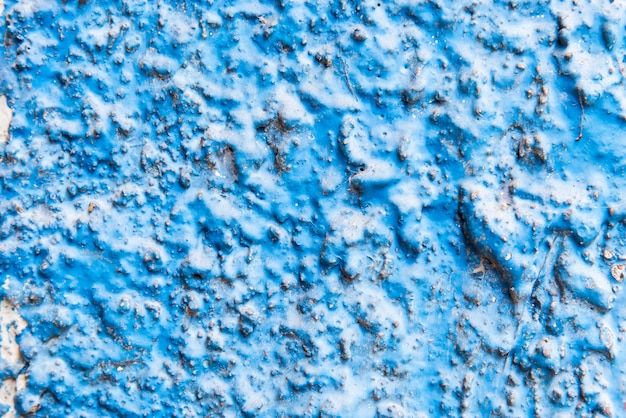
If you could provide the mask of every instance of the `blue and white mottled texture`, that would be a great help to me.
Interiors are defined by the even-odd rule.
[[[0,257],[2,312],[13,311],[12,321],[3,320],[1,413],[57,417],[152,416],[625,416],[626,304],[622,283],[626,256],[626,88],[626,4],[619,1],[289,1],[7,0],[0,25],[3,37],[0,92],[10,107],[0,111],[11,124],[7,137],[0,132]],[[18,343],[21,356],[4,353]]]

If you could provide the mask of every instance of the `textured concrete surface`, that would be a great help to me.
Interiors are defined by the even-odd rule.
[[[0,228],[2,413],[44,416],[624,416],[626,384],[624,374],[626,205],[623,198],[626,149],[625,40],[626,5],[618,1],[309,1],[22,1],[6,1],[0,26],[3,37],[0,72]]]

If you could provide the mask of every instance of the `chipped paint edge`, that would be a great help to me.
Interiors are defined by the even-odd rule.
[[[16,307],[4,298],[0,303],[0,356],[6,363],[14,365],[23,366],[23,361],[19,345],[16,339],[27,326],[27,322],[20,316]],[[20,374],[15,378],[11,377],[3,380],[0,386],[0,403],[9,406],[9,411],[3,415],[3,418],[13,418],[17,416],[17,412],[15,408],[15,396],[26,388],[27,374]]]

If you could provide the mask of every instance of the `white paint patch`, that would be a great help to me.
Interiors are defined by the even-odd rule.
[[[8,107],[7,103],[6,96],[0,96],[0,143],[4,144],[8,143],[9,133],[9,129],[13,113],[12,109]],[[0,13],[1,15],[4,5],[2,0],[0,0]]]
[[[16,338],[24,329],[28,324],[19,314],[16,308],[5,299],[0,304],[0,357],[6,362],[10,364],[22,364],[22,358],[19,346],[17,343]],[[17,379],[11,378],[5,379],[0,386],[0,403],[11,406],[9,412],[5,414],[3,418],[12,418],[16,417],[15,404],[15,396],[25,388],[27,379],[25,375],[18,375]]]

